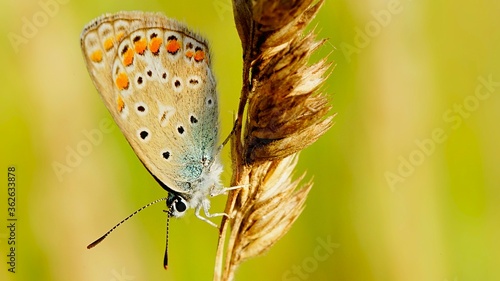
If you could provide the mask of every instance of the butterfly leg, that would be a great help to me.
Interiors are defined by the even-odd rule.
[[[217,227],[217,225],[211,221],[204,217],[200,214],[201,209],[203,208],[204,212],[206,217],[210,218],[214,217],[223,216],[230,217],[225,213],[217,213],[211,214],[209,211],[210,205],[210,201],[208,200],[204,200],[200,205],[196,207],[195,212],[196,217],[206,222],[215,227]]]
[[[213,197],[223,194],[227,193],[229,191],[241,188],[247,187],[250,185],[248,184],[243,184],[245,185],[240,185],[231,187],[223,188],[213,188],[210,193],[210,196]]]
[[[237,119],[234,123],[233,127],[231,131],[224,141],[223,142],[219,147],[217,151],[216,155],[219,154],[222,149],[227,143],[230,139],[233,134],[234,134],[237,122]]]

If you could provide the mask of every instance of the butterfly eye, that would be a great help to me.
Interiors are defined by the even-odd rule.
[[[187,204],[184,198],[180,197],[181,196],[176,196],[176,197],[172,203],[171,207],[172,211],[172,215],[176,217],[179,217],[183,215],[187,208]]]
[[[186,204],[182,201],[184,200],[182,199],[175,202],[175,207],[177,211],[178,212],[183,213],[181,212],[185,212],[187,207],[186,208]]]

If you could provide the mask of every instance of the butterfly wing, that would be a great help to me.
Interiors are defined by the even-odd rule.
[[[190,192],[193,183],[200,180],[207,167],[206,163],[212,161],[218,140],[218,106],[215,80],[211,72],[209,55],[207,42],[200,36],[190,31],[183,25],[160,14],[137,12],[123,12],[115,14],[102,16],[89,24],[82,33],[81,44],[87,67],[94,83],[111,114],[137,155],[148,170],[167,187],[174,191],[183,193]]]

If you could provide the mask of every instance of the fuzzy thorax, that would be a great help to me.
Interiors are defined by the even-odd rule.
[[[205,166],[198,180],[193,183],[190,192],[180,194],[179,198],[182,198],[187,209],[193,208],[198,216],[200,210],[202,209],[205,211],[205,215],[210,216],[208,212],[210,208],[210,201],[208,197],[219,195],[224,193],[224,188],[221,183],[220,178],[222,171],[222,164],[217,156],[209,165]],[[172,215],[176,217],[182,217],[186,211],[179,211],[174,208]]]

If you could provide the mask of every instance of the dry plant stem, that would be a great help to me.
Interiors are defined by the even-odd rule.
[[[233,177],[231,181],[232,186],[239,186],[244,184],[240,181],[243,177],[245,166],[240,164],[244,161],[239,156],[244,155],[241,153],[242,147],[241,142],[238,141],[236,136],[241,136],[242,124],[244,110],[246,103],[248,94],[245,84],[241,92],[240,103],[235,127],[231,141],[231,145],[233,158]],[[221,280],[231,280],[233,277],[221,279],[222,275],[221,274],[223,259],[223,255],[226,232],[228,229],[228,219],[224,216],[222,219],[219,234],[216,256],[214,274],[214,281]],[[225,212],[230,215],[235,205],[237,195],[237,191],[233,191],[229,193],[227,200]],[[231,242],[226,250],[228,252],[232,252],[232,244]],[[248,72],[244,72],[244,81],[247,81]],[[237,218],[233,218],[233,224],[236,222]],[[228,268],[227,260],[224,268]]]
[[[309,56],[325,41],[315,41],[312,33],[303,34],[305,27],[314,17],[322,4],[322,0],[313,5],[313,0],[232,0],[236,24],[243,48],[243,84],[234,132],[231,141],[233,168],[232,186],[245,186],[229,193],[225,211],[231,218],[222,218],[214,272],[214,281],[233,280],[236,269],[243,261],[267,252],[290,228],[303,210],[305,200],[312,186],[312,181],[302,184],[303,175],[292,181],[292,174],[298,160],[298,155],[301,150],[314,142],[332,126],[332,116],[327,116],[330,107],[325,96],[317,92],[325,79],[324,74],[330,65],[324,59],[312,65],[308,65]],[[223,248],[229,232],[226,249]]]

